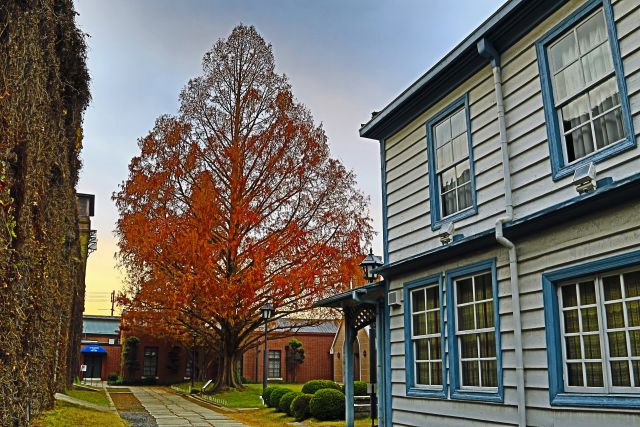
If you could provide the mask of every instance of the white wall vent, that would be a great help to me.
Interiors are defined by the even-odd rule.
[[[392,291],[388,293],[388,305],[391,306],[399,306],[401,305],[400,292],[398,291]]]

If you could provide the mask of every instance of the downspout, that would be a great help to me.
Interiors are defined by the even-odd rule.
[[[504,181],[505,205],[505,215],[496,220],[495,229],[495,236],[498,243],[508,249],[514,330],[514,338],[516,373],[516,383],[518,418],[518,427],[527,427],[524,373],[520,297],[518,281],[518,264],[517,253],[515,244],[503,235],[503,224],[513,220],[513,208],[511,176],[503,96],[500,58],[499,54],[488,40],[482,38],[477,45],[479,54],[486,58],[490,59],[493,73],[497,108]]]

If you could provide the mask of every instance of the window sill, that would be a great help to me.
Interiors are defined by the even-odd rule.
[[[441,228],[442,224],[450,222],[454,222],[470,217],[478,213],[477,207],[475,203],[470,207],[457,213],[444,218],[433,221],[431,225],[432,230],[437,230]]]
[[[551,406],[568,406],[591,407],[623,408],[640,408],[640,394],[634,395],[613,395],[591,394],[558,393],[554,396],[551,396]]]
[[[500,390],[496,392],[475,391],[465,390],[456,390],[451,393],[451,399],[457,400],[480,401],[484,402],[503,403],[504,401],[504,393]]]
[[[557,181],[573,174],[577,168],[578,168],[592,162],[597,163],[595,164],[615,156],[621,153],[632,149],[636,147],[636,143],[635,138],[628,138],[618,142],[583,158],[576,162],[566,166],[562,166],[554,164],[553,167],[553,180]]]
[[[446,399],[446,392],[445,388],[437,389],[433,389],[414,387],[409,387],[408,385],[406,392],[406,396],[409,397],[431,398],[438,399]]]

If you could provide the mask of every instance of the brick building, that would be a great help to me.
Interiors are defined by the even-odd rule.
[[[81,352],[80,363],[86,366],[86,371],[79,374],[82,379],[106,380],[109,373],[120,373],[121,346],[120,337],[120,318],[115,316],[83,315],[83,328],[80,353]]]
[[[338,331],[337,321],[322,321],[319,325],[302,327],[290,336],[286,337],[268,340],[268,366],[267,371],[269,380],[281,380],[285,382],[294,382],[293,368],[290,362],[289,341],[294,338],[302,342],[305,356],[304,362],[298,365],[295,374],[295,382],[302,383],[314,379],[333,379],[333,358],[331,352],[331,347]],[[258,382],[262,380],[263,364],[263,346],[261,345],[244,353],[241,369],[241,376],[252,382]]]
[[[369,382],[369,369],[370,365],[369,358],[369,328],[366,327],[359,330],[353,345],[354,357],[354,381],[360,381]],[[341,321],[330,350],[332,358],[332,379],[339,383],[343,383],[343,348],[345,336],[344,335],[344,322]]]

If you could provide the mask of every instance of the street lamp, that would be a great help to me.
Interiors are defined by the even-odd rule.
[[[191,370],[190,374],[191,380],[191,389],[195,388],[194,387],[195,375],[195,347],[196,335],[195,331],[192,331],[191,334],[192,339],[191,358]]]
[[[376,339],[376,325],[375,321],[370,325],[369,332],[369,365],[370,401],[370,415],[372,422],[371,426],[374,426],[374,419],[376,418],[377,410],[377,406],[375,390],[375,385],[377,381],[377,374],[376,370],[377,366],[377,356],[375,343]],[[383,265],[382,259],[380,257],[373,254],[373,253],[371,248],[369,253],[360,264],[364,277],[369,283],[373,283],[378,276],[377,274],[372,271]]]
[[[273,305],[269,303],[267,303],[260,308],[261,312],[262,319],[265,321],[264,338],[263,366],[263,396],[267,386],[267,338],[268,324],[269,320],[273,315],[275,311]]]
[[[372,250],[371,248],[369,254],[361,261],[360,266],[363,271],[365,280],[371,283],[377,278],[378,274],[373,272],[375,269],[383,265],[382,258],[373,254]]]

